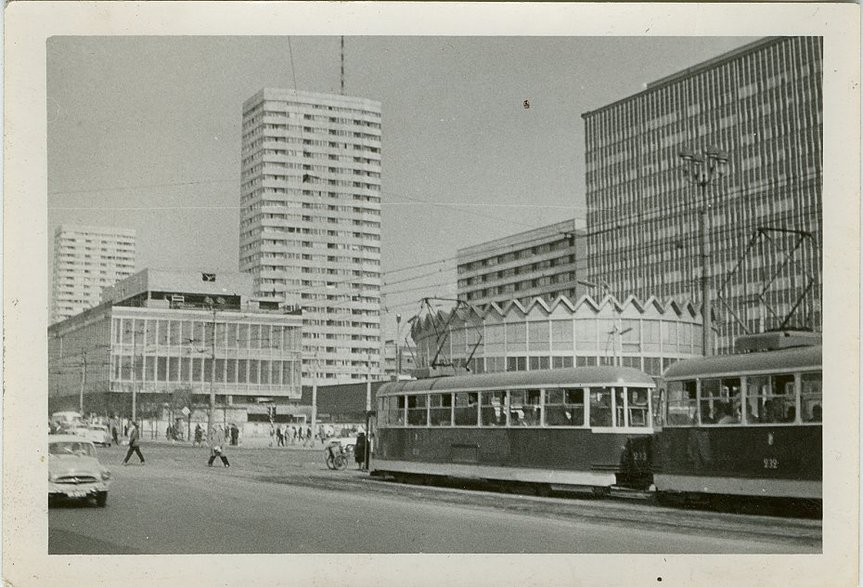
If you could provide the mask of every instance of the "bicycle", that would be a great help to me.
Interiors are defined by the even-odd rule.
[[[334,443],[326,448],[325,461],[328,468],[334,470],[341,470],[347,468],[347,458],[342,447],[338,443]],[[337,446],[338,451],[334,450]]]

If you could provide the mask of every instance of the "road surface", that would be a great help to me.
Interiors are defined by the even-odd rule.
[[[100,458],[115,475],[106,509],[69,502],[49,509],[49,554],[337,553],[816,553],[821,551],[821,520],[784,519],[667,508],[612,500],[546,498],[433,487],[421,487],[376,481],[356,470],[332,471],[325,468],[321,451],[266,448],[228,450],[232,468],[206,467],[207,449],[151,443],[142,447],[148,463],[119,466],[125,449],[117,447],[100,450]]]

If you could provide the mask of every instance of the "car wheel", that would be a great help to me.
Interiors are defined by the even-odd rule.
[[[103,491],[96,494],[96,506],[104,508],[107,502],[108,493],[107,491]]]

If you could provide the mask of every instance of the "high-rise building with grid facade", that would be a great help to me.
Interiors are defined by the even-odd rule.
[[[100,304],[103,289],[134,273],[136,260],[136,232],[130,229],[107,227],[83,226],[65,224],[58,227],[54,233],[52,280],[52,306],[51,323],[59,322]]]
[[[338,383],[381,374],[380,294],[381,196],[381,103],[361,98],[278,89],[263,89],[244,102],[242,117],[242,149],[239,270],[252,273],[256,296],[272,299],[303,310],[303,383],[309,384],[316,380]]]
[[[700,300],[701,255],[699,234],[702,188],[687,181],[680,153],[683,149],[700,151],[712,146],[728,153],[727,172],[705,188],[709,211],[708,229],[712,304],[715,321],[714,350],[729,351],[736,335],[781,327],[806,327],[820,330],[822,274],[822,78],[823,46],[821,37],[779,37],[760,40],[647,85],[644,91],[582,115],[585,121],[588,280],[607,282],[615,295]]]

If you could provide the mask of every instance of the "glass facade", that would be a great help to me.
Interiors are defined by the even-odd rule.
[[[170,309],[103,305],[49,328],[49,398],[63,401],[65,397],[83,395],[85,409],[99,412],[131,413],[129,401],[133,388],[137,393],[139,408],[154,401],[164,402],[175,392],[187,392],[199,397],[192,404],[200,405],[213,388],[220,406],[230,403],[254,403],[261,397],[278,402],[300,399],[301,395],[301,319],[299,315],[251,310],[215,312],[195,309]]]
[[[183,312],[173,312],[172,318],[119,316],[112,317],[112,341],[110,357],[110,377],[112,389],[124,389],[134,383],[139,391],[166,391],[181,386],[187,386],[198,392],[208,393],[210,381],[222,393],[245,395],[271,395],[299,397],[301,389],[300,360],[301,339],[299,326],[268,322],[258,316],[223,312],[214,317],[199,311],[196,316]]]
[[[585,122],[588,280],[607,282],[615,295],[700,300],[701,266],[699,228],[702,195],[698,187],[687,182],[679,155],[682,149],[700,150],[712,145],[730,154],[726,175],[708,186],[711,295],[718,331],[716,344],[720,353],[731,349],[735,335],[778,327],[797,305],[789,325],[820,330],[822,273],[822,39],[818,37],[767,38],[649,85],[645,91],[582,116]]]
[[[436,321],[420,321],[412,328],[411,335],[416,345],[415,361],[419,368],[431,368],[437,354],[437,363],[469,368],[472,373],[536,370],[605,364],[615,364],[637,368],[655,377],[678,359],[701,356],[701,336],[700,316],[691,304],[679,305],[675,303],[661,304],[654,302],[643,305],[634,300],[621,307],[610,302],[600,305],[587,296],[575,305],[565,298],[556,304],[535,303],[526,308],[518,303],[511,304],[504,312],[493,307],[478,311],[482,321],[465,322],[454,318],[445,332],[440,328],[447,318]],[[464,340],[473,340],[471,345],[464,344]]]

